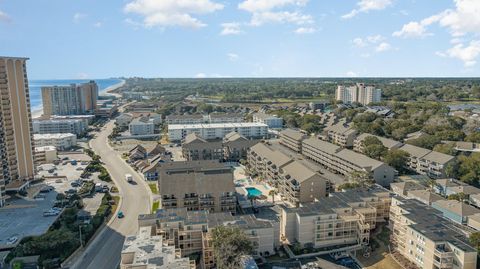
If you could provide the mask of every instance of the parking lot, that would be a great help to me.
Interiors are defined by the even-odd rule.
[[[89,162],[78,162],[72,164],[70,157],[68,160],[64,160],[58,165],[49,164],[41,165],[37,175],[46,177],[44,181],[29,188],[27,199],[14,198],[8,201],[8,205],[4,208],[0,208],[0,249],[12,247],[21,240],[25,236],[39,235],[45,233],[58,216],[44,216],[44,212],[51,210],[54,205],[58,193],[64,193],[69,190],[74,190],[78,191],[81,187],[71,183],[78,180]],[[83,198],[84,210],[94,215],[101,203],[103,195],[95,193],[93,196]],[[98,174],[94,173],[86,180],[91,180],[95,183],[100,183],[109,187],[114,185],[98,180]],[[45,193],[40,193],[40,190],[49,186],[53,187],[52,191]],[[13,244],[7,244],[7,241],[13,238],[19,239]]]

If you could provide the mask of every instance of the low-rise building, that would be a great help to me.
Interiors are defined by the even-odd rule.
[[[158,185],[161,208],[186,208],[191,211],[200,210],[207,210],[213,212],[235,212],[236,208],[236,203],[235,188],[233,180],[233,172],[231,167],[227,167],[217,161],[188,161],[184,162],[167,162],[157,167],[158,179]]]
[[[122,113],[122,114],[116,117],[115,119],[115,123],[119,126],[124,127],[129,126],[134,117],[129,113]]]
[[[390,184],[390,188],[392,192],[405,198],[407,198],[409,192],[411,191],[422,190],[426,190],[426,187],[414,182],[406,181],[402,181],[404,182],[398,182],[392,183]]]
[[[34,155],[35,163],[36,165],[40,165],[50,163],[58,159],[57,151],[56,147],[52,146],[44,146],[42,147],[35,147]]]
[[[340,121],[340,122],[331,126],[327,127],[324,129],[324,133],[326,136],[329,142],[336,144],[342,147],[352,147],[354,142],[354,140],[358,132],[354,129],[348,124],[343,121]]]
[[[224,137],[223,142],[224,160],[228,162],[238,162],[243,159],[243,160],[247,160],[247,153],[248,149],[260,141],[256,139],[249,139],[235,132],[231,132]]]
[[[405,151],[410,155],[407,163],[407,167],[412,170],[416,171],[418,173],[427,175],[432,178],[442,178],[446,176],[445,169],[447,165],[455,160],[454,156],[449,155],[437,152],[411,145],[406,144],[398,149]]]
[[[363,133],[355,138],[353,148],[353,150],[359,152],[363,152],[364,148],[364,146],[363,141],[368,137],[374,137],[380,140],[381,143],[389,150],[396,149],[402,146],[404,144],[403,143],[390,139],[366,133]]]
[[[293,161],[290,157],[286,155],[281,152],[271,150],[268,146],[263,143],[258,143],[250,148],[248,151],[247,156],[248,169],[254,174],[256,174],[262,178],[266,180],[266,182],[272,186],[277,187],[278,185],[278,177],[280,169]]]
[[[432,207],[438,210],[442,213],[444,217],[449,219],[460,224],[467,224],[468,218],[469,216],[480,213],[480,209],[478,209],[465,203],[455,200],[450,200],[442,199],[444,200],[439,200],[432,203]]]
[[[313,202],[327,196],[328,180],[322,176],[317,172],[312,170],[303,164],[297,161],[293,161],[279,169],[278,177],[276,185],[278,191],[286,201],[295,206],[299,206],[300,203]]]
[[[254,138],[263,138],[267,136],[268,130],[268,125],[259,123],[243,122],[245,123],[224,123],[202,124],[188,124],[184,125],[172,124],[168,125],[168,135],[170,141],[179,141],[185,138],[189,133],[195,133],[199,136],[205,139],[210,140],[219,139],[223,139],[228,133],[235,132],[249,139]]]
[[[280,118],[274,115],[271,115],[259,112],[260,113],[254,113],[253,116],[253,122],[256,122],[266,124],[269,128],[274,129],[278,129],[283,127],[283,118]]]
[[[329,169],[346,176],[350,176],[354,172],[364,172],[377,183],[383,186],[389,186],[395,176],[396,170],[382,162],[370,158],[366,156],[347,149],[343,149],[336,145],[312,137],[303,141],[302,146],[302,154],[306,157],[324,166]]]
[[[392,198],[392,203],[390,209],[390,226],[392,229],[390,241],[392,248],[403,256],[407,260],[419,268],[425,269],[438,268],[455,268],[472,269],[477,268],[477,250],[469,242],[466,236],[467,232],[463,231],[457,226],[443,218],[441,212],[417,201],[413,199],[404,199],[398,196]]]
[[[84,119],[36,119],[32,121],[33,133],[36,134],[40,134],[63,133],[70,133],[78,135],[84,135],[87,131],[88,125],[88,121]]]
[[[34,134],[34,143],[35,147],[53,146],[57,148],[59,150],[67,150],[77,145],[77,140],[76,135],[67,133],[59,133],[55,134]]]
[[[155,132],[155,126],[153,122],[147,118],[141,117],[140,118],[136,118],[130,122],[129,127],[129,131],[132,136],[139,135],[139,136],[144,135],[153,135]]]
[[[182,144],[182,152],[183,156],[187,161],[208,160],[223,160],[224,156],[222,141],[220,140],[212,141],[208,141],[196,135],[196,133],[188,134]]]
[[[434,202],[442,200],[446,200],[443,197],[428,190],[424,189],[425,190],[412,190],[408,192],[407,197],[408,198],[416,199],[417,200],[427,205],[431,206]]]
[[[149,227],[140,227],[137,235],[126,237],[122,250],[121,255],[120,269],[169,269],[173,268],[180,269],[196,269],[195,261],[192,261],[188,258],[182,258],[181,251],[174,246],[169,246],[165,241],[161,235],[155,235],[155,228]]]
[[[170,115],[166,116],[165,122],[169,125],[173,124],[178,125],[178,124],[182,125],[193,124],[201,124],[205,122],[204,116],[200,114],[193,114],[189,115]]]
[[[182,250],[182,255],[185,257],[194,253],[202,253],[200,268],[215,268],[212,243],[211,240],[211,230],[220,226],[234,226],[244,231],[253,244],[255,249],[253,255],[259,255],[268,256],[275,253],[275,248],[280,245],[279,236],[275,235],[278,231],[272,221],[257,218],[253,215],[233,215],[227,212],[214,213],[203,210],[199,211],[188,211],[184,208],[178,208],[174,209],[161,209],[153,214],[143,215],[139,215],[138,220],[139,227],[154,227],[157,235],[161,235],[165,242]]]
[[[210,123],[239,123],[244,122],[244,116],[243,114],[233,113],[210,113],[206,118],[207,122]]]
[[[280,132],[280,144],[281,144],[291,149],[296,152],[301,153],[302,149],[302,141],[308,137],[305,134],[298,130],[288,129],[286,129]]]
[[[303,206],[296,208],[283,208],[281,213],[280,230],[281,237],[286,239],[291,244],[298,243],[303,247],[308,246],[312,246],[316,248],[331,247],[340,247],[351,244],[368,245],[370,238],[370,233],[376,226],[378,222],[385,222],[388,217],[391,199],[388,190],[377,186],[368,190],[360,189],[343,192],[334,193],[327,197],[321,198],[318,202],[301,204]]]

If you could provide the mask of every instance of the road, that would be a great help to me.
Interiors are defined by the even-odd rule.
[[[108,136],[115,125],[111,120],[90,143],[91,148],[100,156],[118,189],[121,199],[119,210],[123,212],[126,217],[118,219],[116,213],[113,218],[96,238],[87,247],[76,260],[76,264],[70,268],[81,269],[116,269],[120,261],[121,251],[125,237],[136,234],[138,229],[137,218],[139,214],[145,214],[150,212],[151,204],[151,192],[147,184],[140,175],[133,170],[108,144]],[[129,184],[124,178],[127,173],[132,174],[136,184]]]

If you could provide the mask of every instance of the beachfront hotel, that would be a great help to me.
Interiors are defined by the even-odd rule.
[[[47,116],[54,115],[74,115],[91,114],[95,113],[97,107],[98,91],[98,85],[93,81],[77,85],[73,84],[66,86],[60,86],[42,87],[43,114]]]
[[[29,90],[26,69],[26,64],[27,58],[4,57],[0,57],[0,153],[3,170],[0,171],[0,207],[4,205],[6,197],[6,191],[17,191],[28,186],[29,181],[33,179],[35,170],[34,163],[34,155]]]

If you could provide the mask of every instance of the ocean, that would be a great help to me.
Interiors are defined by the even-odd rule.
[[[37,111],[42,109],[41,87],[48,86],[59,85],[57,86],[64,85],[69,85],[73,83],[78,84],[87,82],[91,80],[89,79],[80,80],[82,79],[78,79],[74,80],[29,80],[30,98],[31,108],[32,112]],[[108,88],[121,82],[123,80],[117,79],[93,79],[98,84],[99,90],[99,94],[106,90]]]

